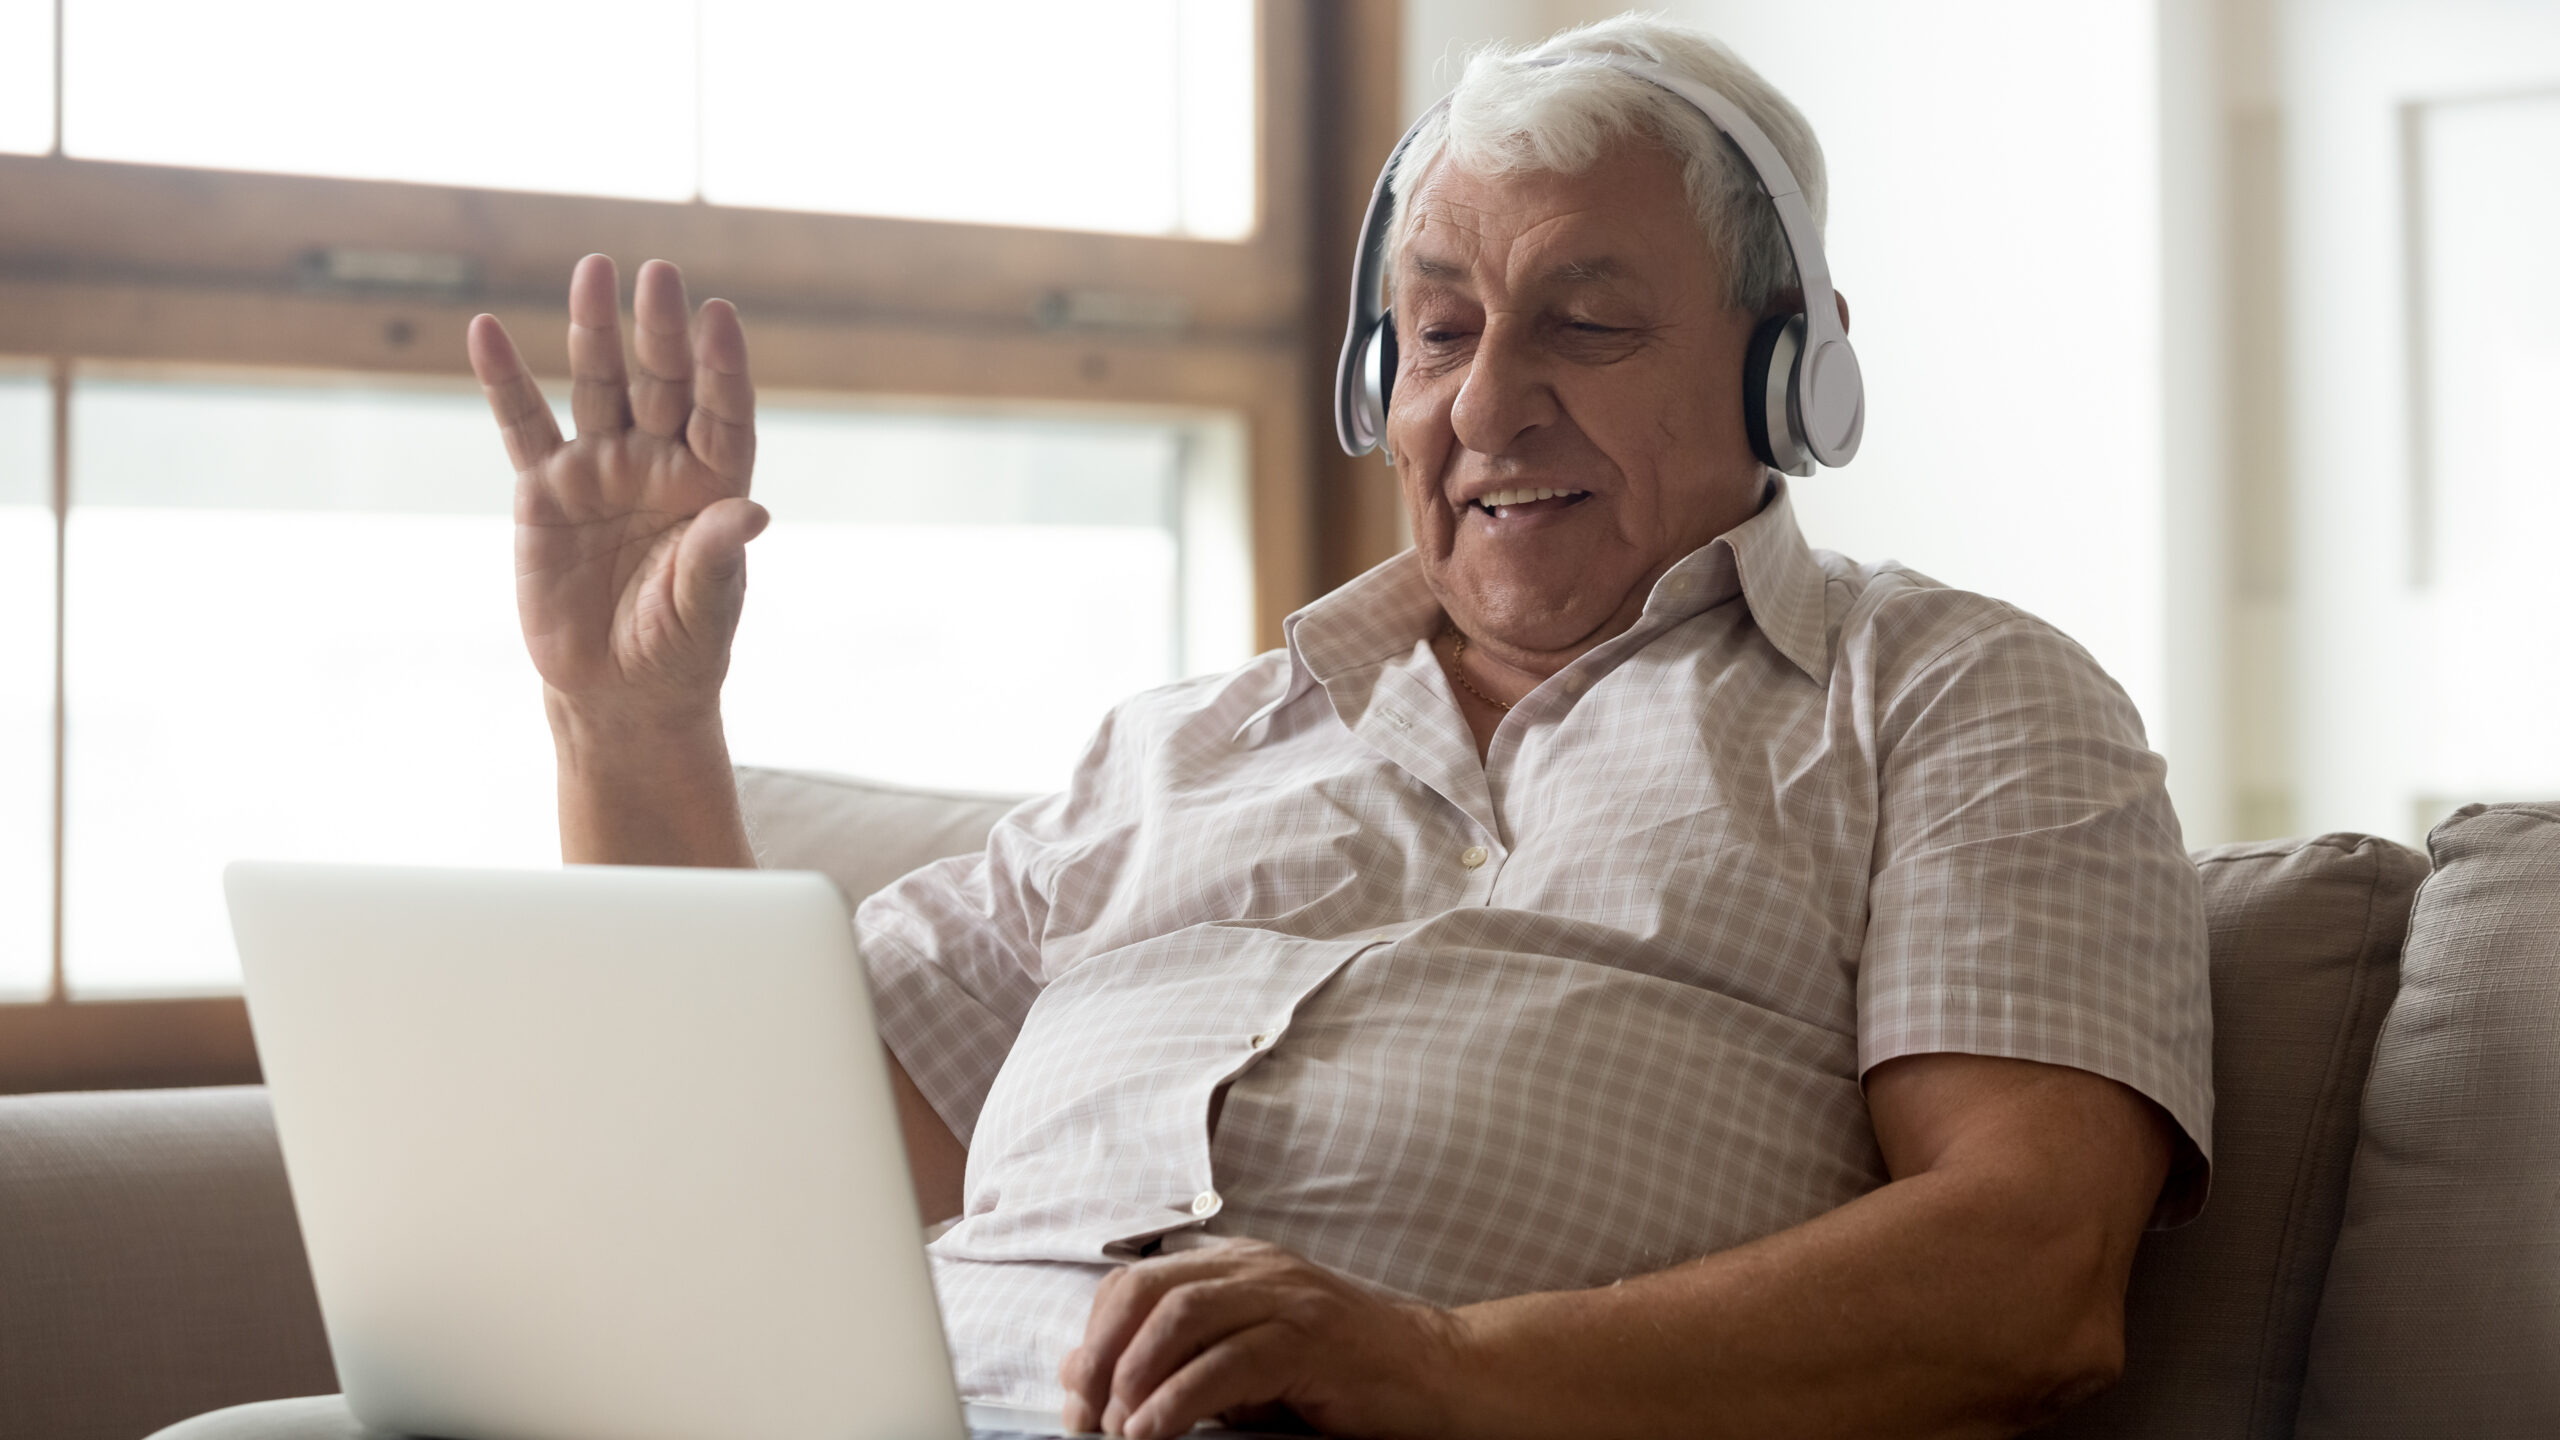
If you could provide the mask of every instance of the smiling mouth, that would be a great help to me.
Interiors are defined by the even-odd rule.
[[[1562,510],[1590,498],[1590,491],[1521,487],[1487,493],[1469,502],[1469,506],[1497,519]]]

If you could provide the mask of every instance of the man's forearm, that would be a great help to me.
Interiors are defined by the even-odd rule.
[[[545,696],[557,754],[562,859],[571,863],[753,868],[756,862],[739,807],[734,779],[717,710],[678,719],[631,720],[582,714],[553,692]]]
[[[2004,1187],[1975,1177],[1924,1174],[1888,1186],[1804,1225],[1706,1259],[1597,1290],[1519,1296],[1457,1310],[1463,1373],[1452,1376],[1450,1433],[1474,1436],[1992,1436],[2013,1434],[2110,1381],[2120,1364],[2120,1306],[2127,1249],[2066,1215],[2042,1220]]]

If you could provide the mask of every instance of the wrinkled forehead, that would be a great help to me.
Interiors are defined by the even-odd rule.
[[[1581,284],[1659,279],[1695,282],[1714,264],[1707,240],[1687,202],[1678,162],[1658,145],[1633,145],[1614,149],[1580,173],[1518,168],[1490,174],[1466,170],[1440,156],[1407,188],[1388,256],[1390,284],[1399,287],[1421,283],[1522,282],[1536,277]]]

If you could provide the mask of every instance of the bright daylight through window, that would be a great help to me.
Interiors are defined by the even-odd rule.
[[[725,241],[667,255],[747,303],[751,355],[764,335],[755,495],[776,517],[751,552],[752,591],[723,702],[734,760],[987,793],[1055,788],[1109,706],[1135,691],[1239,664],[1254,648],[1259,598],[1248,502],[1266,459],[1254,385],[1125,383],[1113,347],[1190,344],[1185,334],[1105,332],[1059,390],[1048,352],[1084,342],[1072,323],[954,319],[936,290],[898,323],[961,344],[987,375],[888,395],[788,390],[851,383],[810,362],[869,322],[804,302],[802,270],[763,268],[798,211],[1028,228],[1000,239],[1017,267],[1117,252],[1193,242],[1218,274],[1253,266],[1263,167],[1255,0],[990,0],[961,7],[767,0],[454,0],[434,7],[307,0],[0,0],[0,147],[47,176],[90,180],[139,205],[220,205],[243,181],[136,171],[133,164],[302,175],[325,204],[256,215],[218,287],[160,249],[82,280],[223,316],[110,337],[90,359],[95,303],[23,351],[66,355],[68,506],[54,507],[56,399],[50,362],[0,355],[0,1001],[69,999],[227,992],[238,980],[219,876],[234,858],[546,866],[558,858],[551,738],[514,609],[509,465],[458,341],[403,348],[482,307],[540,312],[569,280],[467,280],[453,293],[313,286],[301,262],[357,215],[371,245],[403,255],[404,198],[380,181],[668,202],[654,207],[571,203],[509,244],[616,252],[627,283],[666,216],[717,213]],[[472,238],[427,229],[410,248],[473,270]],[[512,323],[540,366],[559,336],[557,312]],[[926,61],[969,34],[967,75]],[[848,274],[882,274],[878,256],[844,254]]]
[[[49,151],[53,138],[53,0],[0,0],[0,152],[29,154]]]
[[[55,535],[51,509],[50,389],[42,372],[0,368],[0,999],[23,999],[42,994],[49,983],[52,939]]]
[[[556,855],[548,732],[514,620],[507,475],[483,401],[466,387],[108,376],[75,385],[66,613],[69,690],[66,972],[75,995],[225,987],[236,975],[217,883],[222,864],[241,856],[425,863],[549,863]],[[740,762],[808,766],[960,788],[1023,790],[1058,784],[1102,710],[1127,692],[1242,659],[1251,645],[1238,426],[1180,418],[1093,419],[867,409],[766,398],[757,492],[777,518],[752,552],[752,592],[727,698],[733,753]]]
[[[74,157],[1047,227],[1240,239],[1253,228],[1255,79],[1252,0],[981,0],[964,7],[800,0],[632,0],[602,9],[584,0],[453,0],[431,7],[315,0],[65,0],[64,143]],[[966,75],[935,62],[956,25],[971,35]],[[0,147],[11,146],[18,120],[0,114]]]

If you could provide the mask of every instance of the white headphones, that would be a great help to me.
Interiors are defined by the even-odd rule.
[[[1777,148],[1740,108],[1714,89],[1640,60],[1614,55],[1581,55],[1530,62],[1537,65],[1601,64],[1655,86],[1686,102],[1738,147],[1774,206],[1797,270],[1804,308],[1792,315],[1770,317],[1756,328],[1744,362],[1745,423],[1754,451],[1764,463],[1791,475],[1811,475],[1817,463],[1837,468],[1855,456],[1863,434],[1864,405],[1861,369],[1845,335],[1809,207]],[[1338,439],[1347,453],[1360,456],[1379,446],[1398,361],[1392,312],[1384,303],[1384,269],[1392,174],[1416,134],[1449,103],[1445,97],[1403,134],[1382,170],[1365,213],[1353,278],[1349,324],[1337,371],[1335,414]]]

